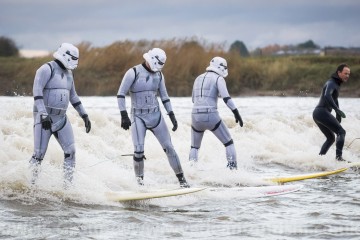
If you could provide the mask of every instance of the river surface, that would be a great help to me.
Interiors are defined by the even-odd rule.
[[[1,108],[0,114],[0,239],[202,239],[360,239],[360,183],[359,172],[351,170],[332,176],[286,184],[302,184],[303,188],[296,192],[278,196],[256,197],[238,195],[235,187],[253,187],[270,185],[263,178],[296,175],[336,169],[345,165],[335,161],[335,146],[324,156],[317,155],[325,138],[312,120],[312,112],[319,99],[310,97],[239,97],[233,98],[244,121],[244,127],[240,128],[235,122],[231,112],[219,98],[219,110],[232,135],[237,152],[238,171],[226,170],[225,148],[209,131],[205,134],[199,154],[199,162],[195,167],[187,162],[190,146],[191,112],[191,98],[170,98],[180,127],[176,132],[171,132],[172,141],[179,156],[188,182],[193,186],[209,186],[216,191],[205,190],[197,193],[182,196],[124,203],[113,202],[106,198],[105,192],[116,191],[138,191],[134,175],[131,156],[125,156],[133,152],[130,133],[120,128],[121,120],[115,97],[81,97],[92,122],[92,129],[89,135],[85,133],[84,123],[71,105],[67,113],[75,134],[77,160],[74,186],[67,190],[63,189],[62,174],[63,152],[53,137],[50,142],[36,187],[30,187],[28,163],[33,151],[32,114],[33,99],[29,97],[0,97]],[[145,189],[174,188],[178,186],[177,180],[168,163],[165,154],[154,136],[148,131],[145,144]],[[360,162],[360,124],[359,98],[344,98],[339,100],[341,108],[348,116],[342,123],[347,132],[343,157],[354,162]],[[169,118],[164,117],[170,129],[171,125]],[[221,187],[222,191],[216,192]]]

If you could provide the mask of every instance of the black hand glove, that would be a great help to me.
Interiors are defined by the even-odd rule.
[[[342,118],[341,117],[339,114],[336,114],[336,118],[339,123],[341,123]]]
[[[236,123],[240,122],[239,123],[239,124],[242,128],[243,126],[243,122],[241,117],[238,111],[238,109],[236,109],[232,110],[232,111],[236,120]]]
[[[87,114],[86,114],[82,116],[84,123],[85,123],[86,133],[89,133],[91,129],[91,123]]]
[[[342,118],[346,118],[346,116],[344,112],[343,113],[340,109],[336,111],[336,114],[340,116]]]
[[[51,120],[50,116],[46,114],[43,114],[39,117],[41,117],[41,121],[42,127],[44,130],[49,130],[51,127]]]
[[[177,121],[173,112],[174,111],[169,112],[168,114],[173,125],[172,131],[176,131],[178,126]]]
[[[128,114],[126,110],[120,112],[121,114],[121,127],[126,130],[128,130],[130,128],[131,124],[131,122],[128,116]]]

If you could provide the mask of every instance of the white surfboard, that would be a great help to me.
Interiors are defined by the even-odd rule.
[[[304,185],[278,185],[274,186],[245,187],[216,188],[198,187],[189,188],[169,189],[165,189],[153,191],[141,192],[107,192],[106,196],[109,200],[122,202],[123,201],[133,201],[167,197],[176,196],[202,191],[206,189],[210,191],[205,194],[208,195],[212,195],[216,198],[228,198],[228,197],[240,199],[249,198],[253,198],[282,195],[295,192],[301,189]]]
[[[109,200],[116,201],[127,201],[142,200],[167,197],[176,196],[193,193],[201,191],[206,189],[206,187],[193,187],[191,188],[185,188],[169,189],[165,189],[155,190],[143,192],[108,192],[107,191],[106,196]]]
[[[210,190],[210,194],[214,195],[214,197],[223,198],[227,198],[227,196],[238,199],[253,198],[263,197],[274,196],[292,193],[298,191],[303,188],[303,185],[297,184],[295,185],[281,185],[269,186],[247,187],[241,187],[219,188],[212,188],[208,190]]]

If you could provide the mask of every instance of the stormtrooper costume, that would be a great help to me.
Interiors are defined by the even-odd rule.
[[[72,72],[78,65],[79,52],[77,48],[71,44],[67,43],[63,43],[53,55],[55,60],[42,65],[36,72],[33,88],[34,104],[33,110],[34,124],[34,153],[30,160],[30,164],[33,174],[31,182],[35,183],[39,172],[39,168],[47,149],[50,138],[53,134],[64,152],[64,173],[65,183],[71,183],[75,165],[75,148],[73,131],[70,123],[66,115],[67,108],[70,102],[84,120],[87,134],[91,128],[91,123],[85,110],[75,90],[74,81]]]
[[[192,98],[193,103],[192,114],[191,146],[189,157],[190,162],[191,161],[197,162],[198,158],[198,151],[201,145],[202,139],[206,130],[210,130],[224,145],[226,149],[227,167],[231,169],[236,169],[237,167],[236,151],[230,134],[227,127],[220,117],[217,108],[218,96],[222,97],[227,107],[231,109],[235,117],[236,122],[238,122],[242,128],[243,124],[242,119],[233,101],[229,95],[227,88],[226,83],[224,78],[228,75],[227,64],[226,60],[220,57],[215,57],[210,61],[210,65],[206,68],[206,72],[197,77],[193,85]]]
[[[166,61],[166,54],[161,48],[154,48],[143,55],[145,62],[130,69],[126,72],[123,78],[117,95],[118,105],[121,115],[121,127],[127,131],[131,125],[131,132],[134,149],[134,154],[133,161],[135,174],[139,185],[143,185],[144,171],[144,143],[147,129],[153,133],[161,145],[167,156],[168,160],[180,183],[180,187],[189,187],[185,179],[179,158],[173,146],[167,126],[163,117],[160,111],[157,95],[159,94],[161,100],[173,124],[173,131],[177,130],[177,123],[168,94],[166,89],[164,76],[161,71]],[[130,91],[131,103],[131,121],[126,110],[125,96]]]

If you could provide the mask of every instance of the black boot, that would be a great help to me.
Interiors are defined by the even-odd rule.
[[[145,185],[144,184],[144,181],[143,180],[144,176],[139,176],[137,177],[136,177],[138,185],[141,186]]]
[[[336,155],[336,160],[340,162],[344,162],[351,163],[351,161],[349,161],[345,160],[342,156],[338,155],[337,157]]]
[[[180,173],[175,176],[178,178],[180,185],[181,188],[190,188],[190,186],[187,182],[183,174],[184,173]]]

